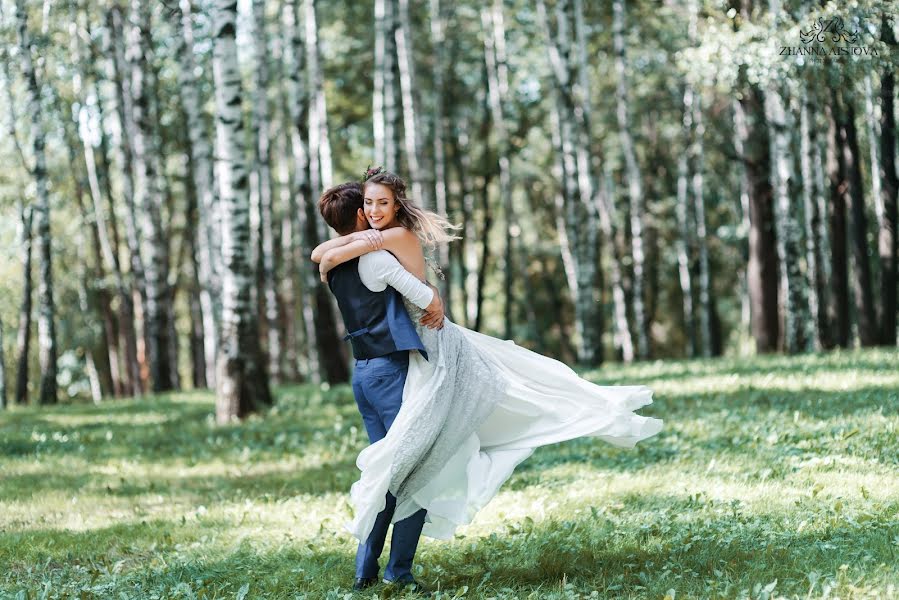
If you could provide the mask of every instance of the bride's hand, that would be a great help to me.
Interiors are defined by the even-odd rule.
[[[373,229],[362,231],[351,234],[354,241],[365,241],[372,250],[380,250],[383,246],[383,235],[379,230]]]

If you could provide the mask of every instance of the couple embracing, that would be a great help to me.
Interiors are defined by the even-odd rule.
[[[441,216],[422,209],[406,196],[406,183],[398,176],[379,168],[367,170],[362,183],[344,183],[326,191],[318,201],[322,217],[341,236],[319,245],[311,255],[338,302],[354,357],[353,392],[371,443],[356,459],[362,474],[349,493],[355,516],[346,528],[359,539],[354,589],[362,590],[379,582],[379,560],[389,525],[393,524],[390,555],[382,581],[421,591],[412,574],[412,564],[420,535],[450,540],[456,528],[469,522],[536,447],[589,435],[626,448],[661,431],[662,421],[633,413],[652,402],[652,391],[644,386],[599,386],[583,379],[563,363],[515,345],[456,325],[446,317],[438,291],[427,283],[425,253],[456,238],[453,225]]]

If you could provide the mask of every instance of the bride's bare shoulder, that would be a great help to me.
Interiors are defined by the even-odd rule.
[[[385,247],[391,248],[401,251],[410,251],[414,250],[421,251],[421,244],[417,235],[404,227],[395,227],[382,231],[385,243]]]

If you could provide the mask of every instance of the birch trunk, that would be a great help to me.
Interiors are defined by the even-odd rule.
[[[648,324],[645,316],[644,297],[645,279],[644,275],[645,265],[643,225],[644,203],[641,172],[638,164],[630,130],[631,129],[628,108],[628,85],[624,38],[625,0],[614,0],[613,5],[613,35],[615,54],[615,66],[617,77],[616,87],[617,109],[616,114],[620,139],[626,167],[630,205],[630,223],[632,238],[633,282],[632,296],[637,344],[637,357],[646,360],[649,356],[649,339],[647,331]]]
[[[396,40],[397,56],[400,78],[400,88],[403,112],[403,121],[404,139],[408,170],[411,176],[413,195],[419,201],[421,206],[428,210],[435,210],[433,195],[433,167],[429,163],[425,149],[426,131],[421,114],[414,57],[409,9],[409,0],[398,0]]]
[[[852,100],[843,101],[842,92],[837,92],[837,108],[840,157],[843,167],[844,178],[842,189],[844,201],[849,206],[851,255],[852,261],[852,285],[858,323],[859,340],[863,347],[876,345],[879,336],[876,327],[871,279],[867,248],[867,227],[860,161],[860,154],[855,121],[855,109]]]
[[[48,178],[46,168],[45,143],[40,101],[41,89],[36,76],[33,59],[26,4],[24,0],[16,0],[17,35],[22,63],[22,69],[26,84],[26,94],[31,127],[31,138],[34,165],[32,173],[36,185],[37,199],[33,208],[37,241],[39,274],[38,299],[38,333],[41,374],[40,390],[38,400],[40,404],[55,404],[57,400],[57,345],[55,325],[55,310],[52,265]]]
[[[32,245],[33,241],[32,224],[32,208],[26,208],[20,200],[19,207],[19,245],[21,249],[21,259],[23,270],[23,292],[18,324],[16,349],[18,358],[14,402],[20,405],[28,404],[29,357],[30,351],[32,299],[33,291],[32,268]]]
[[[897,283],[899,279],[899,202],[896,197],[899,192],[899,178],[896,166],[895,71],[887,67],[881,75],[880,158],[883,177],[880,203],[883,207],[883,219],[879,228],[878,247],[881,269],[881,280],[880,299],[881,317],[879,327],[881,345],[895,346],[897,342]],[[881,23],[881,39],[895,52],[897,44],[893,31],[891,16],[885,10]]]
[[[448,70],[446,46],[446,26],[448,19],[448,4],[446,0],[441,5],[441,0],[430,0],[431,39],[435,55],[433,73],[434,88],[433,103],[433,119],[434,195],[436,212],[448,217],[446,161],[445,148],[445,133],[446,129],[444,99],[447,89],[445,83],[445,74]],[[439,286],[442,298],[450,299],[450,283],[453,279],[452,264],[450,257],[450,244],[441,244],[437,251],[437,258],[440,269],[447,275]],[[458,249],[459,242],[455,245]]]
[[[845,199],[842,189],[845,179],[845,168],[840,156],[836,94],[832,92],[830,102],[824,107],[828,122],[828,140],[826,160],[826,168],[830,185],[830,209],[828,217],[831,236],[831,280],[833,300],[829,321],[835,325],[836,334],[834,340],[837,345],[847,349],[850,345],[850,322],[846,220],[846,208]]]
[[[693,285],[690,267],[690,252],[693,247],[693,230],[690,226],[692,216],[689,201],[689,150],[692,146],[693,126],[693,99],[694,91],[692,85],[687,84],[684,88],[682,130],[686,148],[678,157],[678,174],[675,212],[679,235],[675,242],[678,264],[679,283],[681,288],[685,335],[687,345],[686,352],[688,357],[696,357],[700,346],[697,340],[693,299]]]
[[[332,185],[332,162],[327,123],[327,109],[320,63],[320,56],[316,10],[318,0],[303,0],[306,45],[307,89],[309,96],[309,131],[310,183],[314,198]],[[322,238],[326,233],[326,227],[323,220],[315,219],[320,225],[318,229]]]
[[[556,35],[551,30],[545,4],[542,0],[537,7],[545,38],[554,80],[554,103],[553,118],[558,122],[558,139],[554,142],[560,158],[556,167],[561,182],[565,231],[559,231],[569,288],[575,307],[575,325],[578,362],[587,365],[595,365],[602,361],[601,334],[601,312],[596,288],[599,259],[597,251],[597,233],[593,175],[590,171],[592,161],[589,143],[590,130],[587,82],[581,2],[564,0],[556,5]]]
[[[375,164],[383,165],[389,170],[399,170],[399,149],[397,125],[397,88],[395,72],[397,63],[396,42],[396,0],[375,0],[375,60],[374,71],[373,116],[375,152]]]
[[[268,37],[266,27],[265,0],[253,0],[254,27],[255,75],[253,122],[255,145],[255,169],[260,212],[261,261],[269,375],[273,384],[281,383],[281,371],[282,343],[280,332],[278,297],[276,291],[274,255],[274,213],[270,170],[268,90]]]
[[[161,212],[164,202],[164,195],[160,185],[161,174],[158,149],[156,145],[156,129],[152,117],[153,86],[152,73],[152,41],[150,35],[150,7],[147,0],[131,0],[128,50],[130,55],[132,108],[134,125],[131,139],[134,170],[134,187],[135,203],[140,209],[140,228],[145,234],[140,250],[146,281],[146,304],[144,308],[144,320],[151,388],[155,393],[173,389],[173,366],[170,351],[169,329],[166,306],[170,293],[167,280],[169,263],[168,244],[163,228]]]
[[[620,355],[622,361],[629,363],[634,361],[634,345],[627,313],[627,306],[621,266],[623,262],[621,254],[615,241],[617,234],[615,225],[618,221],[615,206],[615,195],[612,175],[610,169],[604,176],[604,186],[600,190],[598,206],[600,225],[602,229],[606,253],[610,258],[610,274],[613,302],[614,344]]]
[[[223,298],[222,332],[217,374],[216,421],[222,425],[272,404],[264,362],[259,348],[258,325],[252,301],[253,274],[248,258],[248,242],[250,237],[248,179],[241,107],[241,83],[237,57],[236,34],[237,5],[230,0],[217,0],[214,9],[213,46],[213,73],[215,92],[217,147],[219,151],[219,191],[223,209],[222,248],[224,263],[222,294]]]
[[[504,337],[509,340],[512,336],[512,305],[513,248],[512,233],[514,225],[513,220],[509,140],[503,105],[507,100],[509,91],[508,74],[505,51],[505,32],[502,9],[502,0],[494,0],[492,7],[484,7],[481,12],[482,24],[485,36],[485,63],[487,68],[488,94],[492,125],[496,141],[499,176],[499,194],[505,222],[504,266]]]
[[[310,24],[306,22],[306,44],[299,30],[301,9],[300,0],[295,0],[289,23],[292,32],[293,48],[290,104],[292,127],[292,152],[295,164],[294,174],[297,192],[294,196],[299,206],[295,214],[299,215],[297,237],[302,240],[302,257],[304,261],[304,318],[307,324],[306,336],[309,347],[308,360],[313,381],[320,381],[321,374],[329,384],[347,381],[349,374],[344,356],[345,350],[337,333],[337,326],[329,292],[319,281],[313,264],[306,259],[322,237],[319,224],[324,227],[323,220],[317,215],[316,204],[317,191],[313,186],[313,173],[319,173],[318,167],[314,167],[311,157],[319,154],[313,146],[312,125],[317,123],[315,119],[309,115],[312,111],[311,100],[314,95],[307,87],[316,79],[308,74],[309,59],[317,56],[317,52],[308,49]],[[321,185],[320,173],[314,184]]]
[[[195,78],[196,64],[194,58],[193,9],[191,0],[180,0],[181,17],[178,28],[181,34],[179,79],[181,104],[187,121],[189,152],[192,165],[193,183],[197,196],[197,232],[194,258],[197,264],[198,289],[202,327],[204,365],[206,385],[214,388],[221,310],[220,266],[216,257],[219,253],[220,243],[220,229],[216,227],[218,204],[214,181],[212,154],[212,146],[201,105],[199,83]]]
[[[124,342],[130,393],[133,397],[141,395],[145,389],[141,357],[144,356],[145,337],[138,327],[138,322],[144,322],[143,309],[146,305],[146,292],[144,268],[140,253],[140,243],[137,221],[137,210],[134,196],[132,142],[134,126],[130,84],[127,77],[124,43],[124,26],[121,8],[114,3],[107,14],[107,34],[105,48],[108,57],[109,73],[108,78],[115,86],[117,128],[113,130],[118,135],[113,141],[114,158],[121,170],[121,189],[125,205],[125,218],[126,240],[129,255],[130,279],[127,286],[128,302],[123,302],[120,311],[120,321],[127,337]],[[136,289],[141,302],[139,307],[135,305],[133,289]]]
[[[739,102],[745,130],[736,132],[741,142],[742,154],[737,157],[745,173],[748,185],[748,218],[749,222],[748,241],[747,285],[750,302],[751,329],[757,354],[777,351],[779,333],[778,304],[778,263],[775,245],[772,198],[773,194],[770,182],[771,163],[769,133],[764,111],[764,94],[757,84],[749,82],[745,67],[740,67],[738,74],[738,87],[741,92]],[[739,9],[742,21],[747,23],[752,17],[752,0],[739,0]]]
[[[4,330],[2,322],[0,320],[0,410],[5,409],[7,405],[7,400],[8,396],[6,378],[6,365],[4,349],[5,338],[4,337]]]
[[[810,328],[812,336],[811,340],[813,349],[819,350],[823,348],[822,335],[826,325],[826,302],[820,297],[824,286],[823,260],[824,256],[821,251],[820,226],[821,215],[818,211],[821,180],[817,178],[813,168],[814,148],[817,144],[816,128],[810,124],[814,110],[809,97],[802,102],[800,117],[800,159],[805,233],[806,281],[805,286],[808,290],[808,305],[813,324]]]

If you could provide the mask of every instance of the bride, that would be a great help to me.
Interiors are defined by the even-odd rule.
[[[351,487],[350,499],[355,515],[346,528],[361,541],[367,539],[389,490],[397,499],[392,524],[402,520],[425,508],[427,512],[422,535],[440,539],[451,539],[456,528],[470,523],[520,464],[538,447],[584,436],[596,437],[613,445],[628,448],[662,430],[662,420],[638,415],[633,411],[652,403],[652,391],[644,386],[599,386],[581,378],[565,364],[508,342],[481,334],[446,320],[440,330],[418,325],[424,311],[406,300],[406,307],[427,352],[427,360],[418,351],[411,351],[401,408],[385,437],[363,450],[356,459],[361,478]],[[406,195],[406,183],[398,176],[379,168],[367,171],[364,180],[364,214],[372,230],[323,243],[315,252],[323,279],[333,267],[382,247],[394,254],[404,268],[426,284],[424,247],[430,250],[453,239],[453,226],[440,216],[420,209]]]

